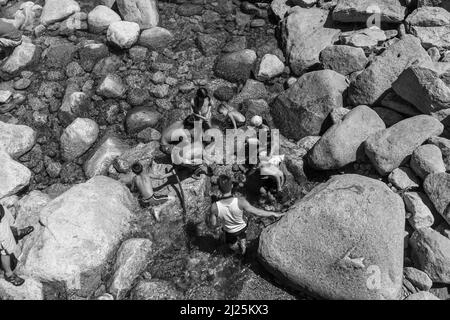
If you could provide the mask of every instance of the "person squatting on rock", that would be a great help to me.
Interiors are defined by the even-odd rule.
[[[22,42],[22,33],[12,24],[0,19],[0,59],[2,59],[9,55],[15,47],[19,46]]]
[[[234,129],[236,129],[241,126],[245,125],[246,119],[246,117],[241,113],[232,107],[228,105],[224,104],[220,104],[218,110],[218,112],[224,116],[226,116],[232,123]]]
[[[184,121],[177,121],[165,129],[163,130],[160,142],[162,152],[168,155],[170,155],[174,164],[194,169],[194,178],[198,179],[202,173],[207,173],[207,170],[203,164],[195,163],[194,159],[203,159],[203,145],[197,145],[193,142],[195,122],[198,122],[203,131],[205,131],[211,128],[211,110],[214,106],[213,100],[210,97],[206,89],[200,88],[191,102],[192,106],[192,114],[187,117]],[[188,154],[176,155],[172,152],[175,146],[187,151]]]
[[[173,173],[169,173],[162,175],[157,175],[152,173],[153,161],[151,165],[144,168],[141,163],[137,162],[132,165],[132,170],[135,175],[131,182],[131,190],[137,190],[140,194],[140,199],[141,203],[144,207],[161,205],[171,199],[171,197],[167,195],[155,195],[153,187],[152,180],[163,180],[173,176]],[[159,214],[154,211],[153,212],[156,220],[159,222],[160,220]]]
[[[26,281],[14,273],[17,263],[16,255],[20,257],[20,249],[18,246],[18,242],[26,236],[33,232],[34,228],[30,226],[23,229],[18,229],[12,226],[13,222],[13,218],[10,212],[0,204],[0,248],[1,268],[4,272],[6,281],[9,282],[15,286],[20,286]]]
[[[218,180],[219,189],[223,197],[212,205],[210,213],[207,217],[207,224],[210,228],[214,229],[218,227],[218,222],[220,222],[225,236],[225,241],[232,251],[245,255],[246,251],[246,233],[248,225],[244,217],[244,212],[263,218],[270,217],[281,217],[285,214],[282,213],[266,211],[253,206],[244,198],[238,198],[233,196],[232,192],[233,186],[233,182],[231,177],[225,175],[221,175]]]

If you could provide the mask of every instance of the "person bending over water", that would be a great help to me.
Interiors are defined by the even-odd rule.
[[[132,181],[132,190],[138,190],[141,196],[140,202],[145,206],[155,206],[160,205],[173,198],[167,195],[156,195],[153,188],[152,183],[152,179],[162,180],[173,176],[173,174],[169,173],[162,175],[156,175],[151,172],[152,165],[144,169],[141,163],[136,163],[132,165],[132,170],[135,175]],[[153,210],[155,218],[159,222],[160,220],[159,214],[157,214],[155,210]]]
[[[282,217],[284,213],[266,211],[252,206],[244,197],[238,198],[233,196],[232,191],[233,185],[232,178],[223,174],[218,180],[219,189],[222,194],[222,198],[212,205],[210,213],[207,217],[207,225],[213,229],[217,228],[219,222],[221,223],[225,236],[225,240],[230,249],[235,252],[245,255],[246,251],[246,233],[248,225],[244,217],[244,212],[263,218],[268,217]]]

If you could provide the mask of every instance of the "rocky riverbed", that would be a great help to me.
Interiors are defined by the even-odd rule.
[[[27,280],[23,287],[13,287],[0,277],[0,299],[431,299],[449,299],[450,273],[450,139],[448,118],[450,107],[450,8],[446,0],[275,0],[271,1],[209,0],[40,0],[32,1],[0,0],[0,16],[10,21],[21,21],[22,44],[0,62],[0,203],[11,210],[18,228],[33,224],[35,232],[20,243],[23,252],[17,272]],[[261,114],[273,129],[279,129],[287,181],[281,199],[259,193],[259,181],[243,180],[246,172],[238,166],[215,165],[199,181],[180,170],[180,183],[172,178],[153,185],[159,194],[173,195],[174,200],[155,208],[142,208],[135,195],[121,181],[135,161],[156,163],[153,173],[165,173],[173,168],[169,160],[158,150],[162,128],[191,114],[190,101],[199,87],[206,87],[216,103],[227,102],[249,118]],[[207,229],[204,221],[214,195],[218,194],[216,178],[225,172],[241,183],[238,192],[266,210],[286,210],[288,214],[279,221],[251,218],[249,226],[249,251],[244,260],[227,252],[217,233]],[[214,109],[213,116],[218,126],[225,127],[225,119]],[[185,194],[186,213],[179,199],[180,184]],[[159,212],[162,222],[156,222],[151,211]]]

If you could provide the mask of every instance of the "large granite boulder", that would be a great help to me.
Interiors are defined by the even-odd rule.
[[[410,103],[420,111],[426,114],[430,114],[450,107],[450,88],[439,76],[437,72],[428,68],[419,66],[412,66],[404,71],[392,85],[392,87],[395,92],[399,96]]]
[[[117,299],[123,299],[130,290],[134,282],[145,269],[153,253],[153,248],[152,241],[148,239],[142,238],[138,239],[134,238],[127,240],[123,243],[118,251],[116,261],[114,267],[114,272],[109,285],[109,292]]]
[[[365,141],[365,152],[378,172],[382,175],[387,175],[402,164],[406,162],[415,149],[421,145],[429,138],[433,136],[438,136],[443,132],[444,126],[436,119],[427,115],[419,115],[402,121],[385,130],[378,132]]]
[[[358,106],[348,113],[341,121],[330,128],[315,145],[311,151],[309,158],[310,163],[314,168],[322,170],[338,169],[357,160],[357,158],[364,154],[363,148],[361,148],[363,142],[369,138],[373,134],[386,128],[385,124],[375,111],[366,106]]]
[[[326,21],[329,14],[327,10],[316,8],[306,9],[298,6],[293,8],[289,11],[288,15],[282,22],[281,28],[283,44],[287,59],[292,72],[297,75],[301,75],[310,68],[320,63],[319,57],[321,51],[338,40],[340,30],[324,27]]]
[[[406,20],[407,25],[410,33],[419,38],[424,48],[428,49],[434,47],[441,49],[450,49],[450,12],[443,8],[439,7],[420,7],[410,14]]]
[[[380,55],[375,58],[370,65],[353,80],[349,89],[349,103],[355,106],[360,105],[372,105],[378,102],[388,91],[403,71],[409,67],[414,63],[418,61],[430,62],[431,60],[428,54],[422,47],[419,40],[413,36],[408,35],[390,46]]]
[[[333,109],[343,107],[343,95],[348,86],[348,82],[344,76],[332,70],[323,70],[308,73],[299,78],[297,82],[275,99],[271,106],[271,113],[276,126],[279,128],[281,133],[288,138],[299,140],[307,136],[321,135],[325,120]]]
[[[104,270],[123,237],[129,232],[135,201],[128,189],[120,183],[107,177],[95,177],[87,182],[77,185],[50,202],[40,213],[40,221],[43,226],[42,231],[27,256],[25,262],[24,269],[25,273],[41,281],[61,283],[69,291],[81,296],[89,296],[99,287]]]
[[[317,187],[294,205],[280,221],[265,229],[261,235],[259,246],[259,256],[264,265],[285,284],[299,290],[305,290],[311,294],[327,299],[399,299],[402,285],[403,261],[403,240],[405,212],[403,203],[400,197],[394,193],[382,182],[358,175],[340,175]]]

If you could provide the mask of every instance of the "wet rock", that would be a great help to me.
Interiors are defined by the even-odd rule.
[[[411,158],[410,165],[413,170],[420,178],[425,179],[428,174],[445,172],[446,170],[445,165],[442,158],[442,154],[440,150],[437,146],[428,144],[419,147],[414,151]]]
[[[442,49],[450,49],[450,38],[449,34],[450,30],[450,12],[440,7],[420,7],[410,14],[406,20],[407,25],[410,33],[419,38],[424,48],[428,49],[432,47],[436,47]]]
[[[231,87],[227,86],[221,86],[214,91],[214,97],[220,101],[228,101],[232,99],[235,94],[235,90]]]
[[[102,5],[99,5],[89,12],[88,16],[88,20],[89,30],[94,33],[101,33],[106,31],[111,23],[121,21],[121,17],[114,11],[106,6]]]
[[[420,291],[422,292],[418,292],[410,295],[404,300],[414,301],[415,300],[441,300],[433,294],[429,292],[425,291]]]
[[[224,34],[217,34],[213,35],[201,33],[199,33],[196,40],[197,45],[202,53],[206,56],[209,56],[214,55],[219,53],[226,40],[226,35]]]
[[[174,38],[173,34],[168,30],[164,28],[160,27],[153,27],[142,32],[139,39],[139,45],[149,48],[151,50],[160,50],[169,47]]]
[[[126,88],[120,76],[119,76],[115,74],[108,74],[103,80],[97,90],[97,94],[104,97],[109,98],[123,98],[126,92]]]
[[[414,66],[405,70],[392,85],[392,87],[399,96],[413,105],[419,110],[425,114],[429,114],[443,109],[447,109],[450,105],[450,88],[441,80],[436,72],[425,67]]]
[[[229,102],[233,107],[239,108],[242,103],[246,100],[251,99],[267,99],[268,93],[264,84],[264,83],[254,80],[250,79],[245,82],[244,88],[243,86],[242,90]]]
[[[36,142],[36,133],[33,129],[29,127],[24,125],[20,125],[10,124],[0,121],[0,148],[7,152],[11,157],[15,159],[21,156],[27,152],[32,149]]]
[[[35,244],[31,249],[26,259],[24,267],[25,273],[48,282],[55,282],[65,286],[68,290],[72,290],[79,296],[86,297],[92,294],[101,284],[102,273],[110,256],[118,245],[121,239],[130,230],[130,222],[133,217],[132,211],[136,204],[129,190],[120,183],[107,177],[95,177],[87,182],[75,186],[48,204],[40,214],[40,220],[44,227]],[[105,215],[109,219],[104,219]]]
[[[119,22],[114,22],[109,25],[107,32],[107,38],[110,43],[112,43],[122,49],[129,49],[138,41],[140,33],[140,29],[138,24],[133,22],[123,21],[117,21]]]
[[[108,47],[102,43],[88,43],[79,49],[80,63],[81,65],[86,72],[91,72],[97,62],[102,59],[107,57],[109,53]]]
[[[246,49],[244,50],[226,54],[218,58],[214,68],[215,75],[228,81],[233,82],[245,82],[250,76],[256,62],[257,56],[254,50],[251,50]]]
[[[450,10],[450,3],[444,0],[418,0],[417,3],[418,7],[429,6],[437,6],[442,7],[448,10]]]
[[[49,47],[44,51],[43,55],[45,59],[45,62],[53,68],[65,68],[73,59],[78,48],[74,44],[67,40],[54,37],[56,38],[50,38],[48,42]]]
[[[435,208],[448,223],[450,223],[450,212],[449,208],[450,198],[450,175],[446,173],[429,174],[424,182],[423,187],[426,193],[430,199],[433,203]]]
[[[178,15],[188,17],[196,15],[201,15],[203,10],[202,6],[197,4],[192,4],[187,3],[180,5],[177,9],[177,13]]]
[[[117,5],[120,13],[125,21],[135,22],[139,25],[141,29],[146,29],[154,27],[159,24],[159,15],[157,5],[157,0],[116,0]]]
[[[0,161],[2,165],[0,169],[0,181],[3,181],[0,185],[0,199],[6,197],[10,196],[15,194],[24,188],[29,185],[31,177],[31,172],[28,168],[17,162],[12,159],[4,150],[0,150]]]
[[[354,72],[359,71],[364,69],[368,62],[363,49],[349,46],[341,45],[335,45],[325,48],[320,54],[320,60],[325,69],[330,69],[347,76],[348,75]]]
[[[394,194],[383,182],[357,175],[341,175],[334,177],[326,183],[319,185],[304,198],[296,203],[292,209],[277,223],[265,229],[261,234],[258,252],[263,264],[286,285],[326,299],[399,299],[402,282],[403,258],[404,206],[400,197]],[[371,290],[373,282],[368,282],[367,273],[371,274],[378,273],[377,290]]]
[[[41,14],[40,21],[43,25],[49,25],[63,20],[67,18],[73,14],[81,10],[79,4],[74,0],[46,0]]]
[[[325,120],[333,109],[343,107],[343,94],[349,85],[345,77],[331,70],[323,70],[308,73],[299,78],[298,81],[283,93],[279,95],[271,105],[271,111],[275,124],[284,136],[297,140],[307,136],[316,135],[321,135]]]
[[[333,20],[335,21],[351,23],[358,22],[366,23],[373,15],[375,13],[379,14],[380,22],[391,23],[401,23],[404,19],[406,14],[407,8],[401,5],[401,2],[396,0],[340,0],[334,9],[333,14]]]
[[[244,283],[240,293],[237,298],[237,300],[295,300],[295,297],[281,289],[265,279],[251,272],[248,276]]]
[[[434,217],[430,209],[432,208],[432,204],[429,200],[426,195],[422,193],[412,192],[406,192],[403,197],[405,204],[406,209],[410,216],[408,220],[412,227],[416,230],[423,228],[430,227],[434,224]]]
[[[110,282],[108,291],[118,300],[120,300],[124,298],[130,290],[134,282],[146,268],[149,261],[153,253],[153,243],[148,239],[128,239],[122,244],[117,253],[117,257],[115,262],[113,274],[112,278]]]
[[[266,54],[262,59],[260,64],[259,66],[259,70],[257,76],[257,78],[263,81],[272,79],[282,74],[284,70],[285,66],[283,62],[275,55],[271,54]]]
[[[415,268],[411,267],[405,267],[403,271],[404,271],[404,277],[414,285],[417,289],[421,290],[426,291],[430,290],[433,284],[431,280],[427,274]]]
[[[93,153],[88,160],[84,163],[84,169],[85,175],[89,178],[99,175],[103,175],[107,173],[109,167],[115,159],[130,148],[127,144],[117,138],[113,137],[105,137],[98,145]]]
[[[21,71],[33,64],[37,59],[40,53],[39,48],[32,43],[28,42],[22,42],[22,44],[16,47],[10,56],[6,60],[1,67],[1,71],[6,73],[12,75],[16,74]]]
[[[139,141],[144,143],[148,143],[152,141],[159,141],[161,138],[161,133],[155,129],[149,127],[145,129],[144,129],[137,134],[137,137]]]
[[[401,73],[417,61],[430,61],[430,58],[425,50],[421,46],[417,38],[410,36],[405,36],[404,38],[395,43],[390,46],[380,55],[361,73],[352,82],[349,89],[349,100],[351,104],[355,106],[360,105],[374,105],[391,87],[393,82],[397,80]]]
[[[410,245],[412,252],[411,254],[415,267],[427,274],[433,282],[450,284],[450,239],[447,238],[430,228],[423,228],[425,229],[416,230],[410,238]]]
[[[170,282],[162,280],[154,279],[155,280],[144,281],[140,281],[133,289],[130,297],[134,300],[177,300],[182,298],[182,294],[178,291],[176,289]]]
[[[365,143],[365,152],[378,172],[382,175],[387,175],[405,162],[415,149],[432,136],[440,135],[443,131],[443,125],[437,120],[430,116],[425,115],[421,115],[404,120],[385,130],[379,132],[371,136]]]
[[[447,171],[450,170],[450,140],[440,137],[431,137],[427,142],[436,146],[441,150],[442,155],[446,168]]]
[[[328,46],[333,44],[338,38],[340,30],[323,27],[328,17],[328,11],[316,8],[306,9],[299,7],[294,7],[286,18],[282,21],[282,33],[283,43],[290,67],[292,72],[297,75],[302,75],[308,69],[318,64],[320,52]]]
[[[125,122],[126,122],[126,129],[129,134],[134,134],[139,132],[149,127],[153,127],[157,125],[161,118],[161,114],[153,109],[146,107],[138,107],[130,110],[127,114]]]
[[[94,144],[98,137],[99,132],[99,128],[97,124],[94,120],[81,118],[77,118],[74,122],[65,129],[61,137],[61,141],[62,155],[63,159],[67,161],[72,161],[82,155]]]
[[[309,162],[314,168],[322,170],[339,169],[353,162],[362,157],[363,151],[361,147],[362,143],[373,134],[386,128],[381,118],[373,110],[366,106],[358,106],[347,114],[341,121],[330,128],[314,146],[308,158]]]

